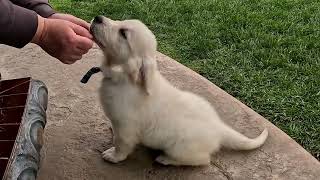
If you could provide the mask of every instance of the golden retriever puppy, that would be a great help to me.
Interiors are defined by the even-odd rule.
[[[90,30],[93,35],[96,42],[103,51],[105,58],[101,67],[101,70],[104,76],[100,89],[100,98],[106,116],[110,118],[114,135],[114,147],[103,152],[103,158],[108,161],[115,163],[125,160],[129,154],[133,151],[136,145],[141,144],[154,149],[162,150],[164,153],[156,158],[156,161],[165,165],[208,165],[210,162],[210,155],[218,151],[221,146],[238,150],[250,150],[260,147],[265,141],[269,132],[265,129],[257,138],[251,139],[239,133],[228,126],[222,121],[217,113],[210,103],[205,99],[195,94],[180,90],[173,86],[162,76],[158,70],[155,58],[157,47],[157,43],[154,35],[142,22],[135,20],[114,21],[103,16],[97,16],[92,21]]]

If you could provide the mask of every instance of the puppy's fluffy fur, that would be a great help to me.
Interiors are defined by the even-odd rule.
[[[207,100],[199,96],[192,93],[180,90],[172,86],[158,71],[155,56],[157,46],[155,36],[144,24],[137,20],[114,21],[103,16],[99,16],[92,22],[91,31],[95,40],[102,50],[105,56],[105,60],[101,66],[104,77],[100,90],[101,103],[102,103],[105,113],[111,119],[114,135],[114,147],[103,152],[103,158],[108,161],[115,163],[125,160],[137,144],[141,144],[156,149],[163,150],[164,154],[157,157],[156,161],[165,165],[206,165],[210,163],[210,155],[218,151],[221,146],[239,150],[250,150],[260,147],[265,141],[269,132],[265,129],[257,138],[251,139],[237,132],[222,122],[217,113]]]

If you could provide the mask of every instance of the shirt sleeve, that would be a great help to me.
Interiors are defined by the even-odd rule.
[[[30,42],[35,34],[37,29],[38,23],[37,12],[23,8],[18,6],[14,4],[8,0],[0,0],[0,44],[4,44],[18,48],[22,48],[23,47]]]
[[[48,0],[9,0],[13,3],[17,5],[34,11],[41,16],[45,18],[46,18],[55,13],[54,11],[48,2]]]

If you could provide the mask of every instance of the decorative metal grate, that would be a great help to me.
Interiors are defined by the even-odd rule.
[[[42,146],[42,133],[46,123],[47,95],[48,97],[47,88],[43,82],[29,78],[19,78],[21,79],[4,80],[0,82],[0,179],[6,180],[27,179],[36,179],[38,168],[39,170],[40,154],[40,150]]]

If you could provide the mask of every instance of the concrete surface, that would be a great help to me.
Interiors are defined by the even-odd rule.
[[[92,49],[82,60],[71,66],[64,65],[47,55],[40,49],[34,46],[29,45],[22,50],[15,49],[0,45],[0,69],[3,79],[16,78],[28,76],[44,81],[49,89],[48,120],[44,138],[45,142],[42,152],[42,166],[39,173],[39,180],[62,180],[129,179],[222,179],[234,180],[265,179],[307,180],[320,179],[320,163],[293,140],[261,116],[196,73],[163,55],[158,54],[159,65],[162,72],[171,82],[177,86],[205,96],[217,109],[219,113],[225,121],[239,131],[250,137],[255,137],[265,127],[269,128],[270,135],[265,145],[260,149],[249,152],[238,152],[223,150],[212,158],[212,166],[204,167],[165,167],[152,162],[157,152],[151,151],[141,147],[126,161],[116,165],[108,163],[102,160],[100,152],[112,146],[111,142],[112,136],[109,129],[110,123],[104,115],[97,99],[97,89],[102,75],[94,75],[86,86],[79,83],[80,79],[92,66],[100,64],[101,54],[97,48]]]

